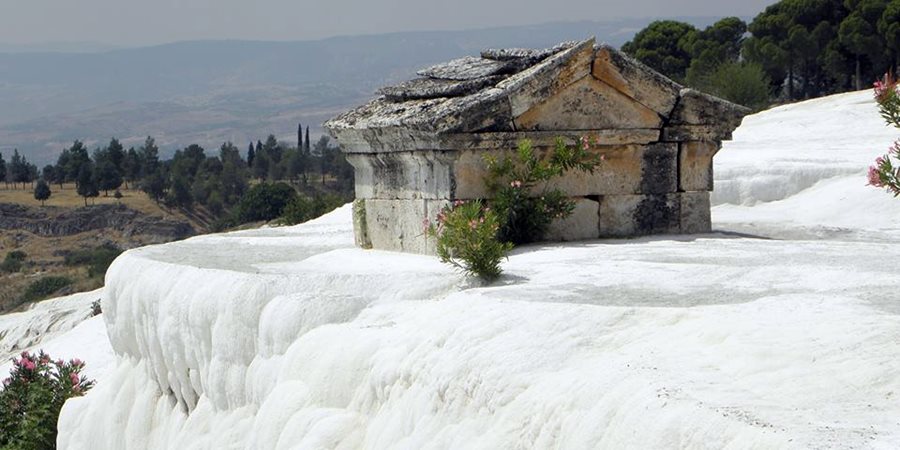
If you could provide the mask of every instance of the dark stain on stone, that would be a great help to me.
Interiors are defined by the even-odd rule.
[[[678,152],[673,144],[656,144],[647,147],[644,152],[643,159],[641,179],[641,193],[648,194],[662,194],[676,192],[678,185],[678,170],[677,166]]]
[[[635,228],[636,234],[646,234],[669,233],[678,232],[680,224],[680,203],[676,201],[677,197],[664,195],[647,195],[638,205],[635,210],[633,220],[635,224]]]

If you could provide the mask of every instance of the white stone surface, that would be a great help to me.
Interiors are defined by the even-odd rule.
[[[714,228],[724,233],[533,246],[517,249],[504,264],[506,275],[490,287],[467,284],[431,257],[353,249],[348,207],[308,225],[210,236],[127,252],[112,266],[103,308],[117,363],[87,397],[66,403],[60,422],[60,449],[223,448],[894,448],[900,439],[900,327],[896,297],[900,284],[893,261],[900,260],[900,201],[865,185],[864,167],[896,138],[896,133],[866,128],[878,119],[868,91],[776,109],[753,117],[724,150],[718,175],[735,187],[734,203],[714,206]],[[801,190],[786,190],[763,180],[805,180],[822,176]],[[836,121],[846,136],[832,145],[813,145],[833,134]],[[831,167],[847,168],[854,159],[859,170],[842,172]]]

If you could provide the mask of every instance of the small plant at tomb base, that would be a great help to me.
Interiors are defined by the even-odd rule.
[[[575,147],[566,146],[562,138],[558,138],[552,151],[542,158],[538,156],[531,142],[526,140],[520,142],[515,157],[486,158],[488,173],[484,181],[492,199],[489,203],[479,200],[466,202],[457,201],[441,210],[435,223],[425,222],[426,235],[436,240],[436,250],[441,261],[459,268],[467,275],[476,275],[487,281],[495,279],[503,272],[499,264],[513,246],[542,240],[553,220],[568,217],[574,209],[574,202],[568,199],[562,191],[551,187],[552,180],[571,171],[592,172],[604,158],[590,153],[591,141],[583,137]]]
[[[500,262],[512,248],[512,244],[498,240],[497,235],[500,224],[500,220],[496,212],[487,207],[480,200],[466,202],[458,201],[443,208],[439,213],[435,223],[425,222],[426,234],[436,240],[436,251],[441,261],[452,265],[461,270],[468,276],[477,276],[487,281],[495,280],[502,272]]]
[[[94,381],[88,379],[81,374],[85,364],[77,359],[68,361],[58,360],[54,361],[42,351],[36,355],[24,351],[20,357],[12,360],[13,366],[9,377],[3,380],[0,392],[0,449],[56,449],[57,421],[61,408],[67,399],[83,395],[94,385]]]
[[[536,152],[529,140],[520,141],[515,157],[506,156],[499,159],[491,156],[485,157],[488,168],[485,184],[492,199],[490,203],[500,219],[498,234],[499,240],[517,245],[535,242],[543,239],[553,220],[565,218],[572,214],[575,204],[572,200],[568,199],[563,191],[552,187],[552,181],[571,171],[592,173],[604,158],[589,151],[592,144],[587,137],[582,137],[576,146],[567,146],[562,138],[557,138],[554,149],[542,159]]]
[[[888,149],[888,153],[877,158],[874,165],[869,167],[868,174],[868,184],[875,187],[882,188],[892,193],[895,197],[900,195],[900,140],[898,140]],[[889,73],[884,79],[875,83],[875,99],[878,104],[880,113],[887,123],[900,129],[900,84]]]

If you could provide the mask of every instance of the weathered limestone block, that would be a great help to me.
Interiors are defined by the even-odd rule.
[[[426,218],[430,221],[434,221],[438,212],[449,202],[442,200],[393,200],[365,199],[365,230],[372,247],[378,249],[424,254],[434,253],[434,243],[427,237],[424,226]]]
[[[662,129],[660,141],[673,142],[700,141],[712,141],[719,142],[723,140],[731,140],[733,130],[711,125],[679,125],[675,126],[669,126]]]
[[[498,151],[516,149],[520,141],[526,139],[531,141],[534,147],[554,147],[557,138],[562,138],[565,145],[576,145],[583,136],[589,137],[592,141],[602,146],[616,146],[634,144],[646,144],[659,142],[660,130],[655,128],[636,128],[634,129],[573,130],[501,132],[449,134],[444,135],[429,146],[422,147],[438,150],[467,150],[472,149]]]
[[[438,79],[463,81],[486,77],[504,73],[510,71],[510,63],[506,61],[500,61],[470,56],[467,56],[439,64],[417,71],[417,75],[430,78]]]
[[[681,97],[672,114],[669,124],[672,130],[667,131],[669,135],[679,134],[677,135],[693,134],[692,139],[674,139],[675,136],[665,136],[665,130],[663,140],[705,140],[697,134],[709,134],[708,140],[715,140],[719,141],[729,139],[733,130],[739,126],[744,116],[751,111],[747,108],[692,89],[687,88],[680,92]],[[704,128],[694,128],[699,125]]]
[[[356,246],[366,249],[372,249],[372,244],[368,236],[366,213],[366,204],[364,199],[358,199],[353,201],[352,210],[352,216],[355,242]]]
[[[514,120],[517,130],[584,130],[607,129],[655,128],[661,127],[661,117],[655,112],[623,94],[607,84],[592,77],[585,77],[570,85],[543,102],[537,104]]]
[[[680,194],[626,195],[608,195],[600,198],[600,210],[599,231],[601,237],[625,237],[642,235],[679,233],[681,229],[681,207]]]
[[[676,192],[678,180],[678,149],[675,143],[661,143],[645,146],[642,159],[641,182],[639,193],[648,194],[662,194]]]
[[[680,193],[681,203],[681,233],[686,234],[709,233],[711,229],[710,196],[708,191],[700,191],[698,192],[688,192]]]
[[[571,216],[564,219],[557,219],[550,226],[545,237],[549,241],[573,241],[595,239],[599,237],[599,202],[584,198],[575,199],[575,208]]]
[[[593,56],[593,39],[588,39],[569,49],[558,53],[548,58],[542,62],[511,77],[497,84],[497,87],[508,93],[510,97],[511,112],[514,117],[521,115],[535,105],[569,85],[589,75]]]
[[[355,169],[356,198],[399,199],[447,199],[452,198],[453,182],[451,175],[452,162],[455,157],[455,152],[435,152],[429,151],[411,152],[410,151],[374,154],[348,154],[347,159]]]
[[[678,179],[677,172],[678,154],[677,143],[665,143],[646,146],[639,145],[607,146],[596,147],[591,150],[604,157],[604,161],[591,173],[570,172],[564,177],[554,180],[551,187],[561,190],[572,197],[582,197],[595,195],[675,193],[678,189]],[[485,152],[473,151],[462,151],[453,166],[454,198],[465,199],[486,198],[490,196],[486,189],[483,181],[488,172],[484,159]],[[513,150],[491,152],[490,154],[498,159],[505,156],[516,157]],[[544,157],[553,149],[546,147],[534,148],[538,157]],[[536,186],[535,193],[541,192],[545,186]]]
[[[596,51],[592,69],[592,74],[596,79],[600,80],[664,117],[669,117],[677,101],[681,86],[639,62],[629,57],[604,43]]]
[[[708,141],[690,141],[679,144],[679,191],[709,191],[713,190],[713,157],[717,152],[719,148],[719,143]]]
[[[427,78],[421,78],[408,81],[396,86],[390,86],[379,89],[378,93],[385,96],[387,100],[394,102],[403,102],[411,100],[426,99],[445,97],[456,97],[473,94],[482,89],[495,84],[503,78],[496,76],[488,76],[469,80],[447,80]]]

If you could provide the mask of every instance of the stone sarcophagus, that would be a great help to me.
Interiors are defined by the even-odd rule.
[[[577,202],[574,214],[553,224],[549,240],[574,240],[659,234],[685,234],[711,231],[709,193],[713,189],[712,158],[749,110],[745,108],[681,86],[607,45],[596,45],[591,39],[577,43],[565,43],[549,49],[494,49],[418,71],[419,78],[380,90],[378,99],[328,121],[325,126],[338,141],[355,171],[357,201],[354,205],[354,224],[358,246],[428,254],[433,247],[423,232],[423,221],[432,220],[449,201],[488,198],[483,181],[486,170],[484,155],[514,151],[519,141],[528,138],[539,152],[549,151],[559,136],[574,145],[585,135],[597,144],[591,148],[605,159],[593,174],[575,174],[558,181],[557,186]]]

